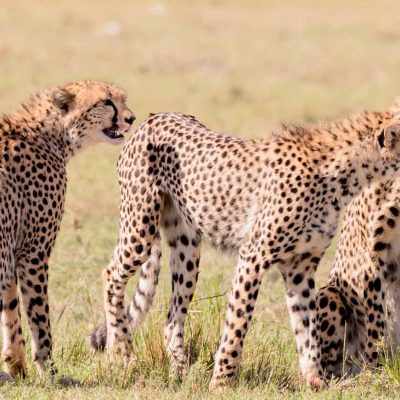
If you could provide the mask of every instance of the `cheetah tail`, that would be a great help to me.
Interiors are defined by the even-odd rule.
[[[99,325],[93,329],[88,338],[89,343],[92,348],[96,351],[104,351],[106,346],[107,336],[107,327],[105,322],[104,322],[100,325]]]

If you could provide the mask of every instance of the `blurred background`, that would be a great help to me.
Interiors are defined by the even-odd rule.
[[[45,87],[88,78],[115,82],[127,91],[129,104],[137,116],[136,127],[150,112],[179,111],[194,115],[209,128],[248,138],[264,137],[282,122],[316,123],[321,120],[339,119],[362,110],[385,110],[400,91],[400,17],[398,1],[326,1],[248,0],[156,1],[0,0],[0,111],[13,111],[28,95]],[[73,158],[69,166],[69,183],[65,217],[50,266],[51,282],[50,291],[57,356],[60,364],[68,360],[67,372],[90,382],[105,378],[97,369],[100,358],[86,371],[92,359],[84,340],[91,327],[102,320],[101,271],[109,260],[118,234],[118,191],[115,165],[120,148],[100,145]],[[286,385],[298,372],[291,335],[286,335],[288,323],[281,282],[276,271],[270,271],[265,279],[256,314],[255,330],[266,331],[257,321],[266,322],[272,334],[281,328],[284,351],[290,349],[291,368],[284,367],[282,382]],[[221,295],[228,291],[236,261],[206,247],[202,259],[198,298]],[[163,272],[152,319],[160,334],[170,288],[167,257],[163,258]],[[201,311],[216,305],[212,302],[200,301],[193,304],[189,320],[194,322]],[[334,248],[333,244],[324,260],[319,276],[320,284],[326,279]],[[254,370],[251,358],[244,359],[251,377]],[[222,295],[217,310],[223,309],[226,299]],[[124,384],[111,382],[111,387],[122,389]],[[139,336],[137,345],[147,347],[142,340]],[[137,382],[137,375],[132,374],[130,382]],[[204,373],[208,380],[208,366]]]

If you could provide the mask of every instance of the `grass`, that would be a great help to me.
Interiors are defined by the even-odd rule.
[[[366,109],[384,109],[400,91],[399,12],[396,0],[349,2],[343,0],[318,2],[307,0],[301,2],[252,0],[210,0],[186,2],[182,0],[141,2],[99,0],[95,2],[36,0],[3,0],[0,15],[0,110],[12,110],[31,93],[42,87],[79,79],[94,78],[116,82],[128,91],[130,104],[141,122],[149,112],[180,111],[192,114],[211,128],[246,137],[262,137],[281,122],[312,122],[337,118]],[[282,282],[276,270],[270,271],[265,277],[251,328],[247,339],[237,387],[221,396],[211,395],[207,390],[212,371],[213,357],[219,338],[220,323],[236,261],[207,248],[203,249],[199,287],[187,320],[187,346],[191,363],[189,374],[180,385],[168,386],[168,366],[161,335],[170,289],[168,267],[165,256],[156,300],[149,317],[134,337],[135,351],[129,368],[109,364],[106,355],[94,355],[84,340],[92,327],[102,320],[101,271],[111,256],[118,232],[118,194],[115,165],[119,149],[100,145],[74,158],[68,167],[69,183],[65,218],[51,261],[50,299],[56,363],[61,374],[82,380],[81,388],[64,388],[39,379],[30,358],[28,379],[0,388],[0,398],[9,399],[180,399],[248,399],[253,398],[324,399],[358,399],[397,398],[400,385],[400,359],[387,360],[378,371],[365,371],[352,381],[332,382],[326,390],[317,394],[305,388],[301,380],[284,301]],[[325,282],[334,251],[334,244],[324,258],[318,277],[319,283]]]

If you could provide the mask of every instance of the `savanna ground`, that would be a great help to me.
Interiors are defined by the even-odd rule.
[[[150,2],[140,1],[38,1],[2,0],[0,8],[0,110],[11,111],[30,93],[42,87],[85,78],[95,78],[116,82],[128,91],[130,103],[140,122],[152,111],[180,111],[192,114],[211,128],[246,137],[262,137],[281,122],[313,122],[337,118],[366,109],[384,109],[400,91],[400,18],[397,1],[245,1],[237,0]],[[115,164],[120,149],[100,145],[72,159],[69,168],[69,184],[65,218],[51,261],[50,290],[55,359],[61,375],[81,379],[82,387],[66,388],[39,379],[30,358],[28,379],[0,389],[0,397],[6,399],[97,399],[156,398],[160,399],[220,398],[207,390],[219,337],[220,322],[236,261],[204,247],[199,285],[187,319],[187,345],[190,356],[190,372],[181,385],[168,386],[168,365],[162,342],[162,330],[170,289],[167,255],[163,259],[161,280],[150,316],[134,336],[135,349],[131,366],[127,369],[110,365],[105,354],[93,355],[86,342],[87,333],[103,319],[100,272],[110,258],[118,234],[118,193]],[[347,382],[331,382],[326,390],[317,394],[305,388],[300,377],[292,335],[289,329],[281,279],[273,269],[266,275],[256,309],[255,318],[247,339],[237,387],[221,397],[228,399],[266,398],[349,399],[395,398],[400,388],[400,360],[390,361],[377,371],[365,371],[357,378]],[[318,275],[320,283],[325,282],[334,251],[333,245],[324,259]]]

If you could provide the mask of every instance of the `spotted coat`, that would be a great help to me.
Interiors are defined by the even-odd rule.
[[[211,387],[216,389],[232,382],[236,374],[243,346],[264,273],[271,265],[279,268],[286,286],[286,296],[291,323],[295,335],[301,370],[309,386],[320,387],[323,383],[322,377],[320,339],[316,327],[314,275],[320,260],[335,233],[340,210],[368,184],[391,176],[398,171],[400,164],[397,131],[382,128],[393,118],[392,112],[365,113],[344,121],[317,128],[299,127],[283,127],[270,138],[259,140],[245,140],[211,131],[193,117],[177,113],[153,114],[138,128],[122,151],[118,164],[120,191],[120,234],[113,258],[103,273],[106,325],[94,330],[91,343],[98,348],[106,345],[111,356],[119,352],[127,360],[132,346],[128,322],[135,328],[150,306],[158,276],[160,248],[159,234],[163,230],[171,251],[172,294],[164,338],[171,363],[171,374],[180,376],[187,366],[183,343],[184,335],[184,322],[197,282],[201,242],[207,241],[217,248],[238,255],[238,266],[227,308],[221,344],[217,353]],[[141,273],[136,293],[127,313],[124,308],[124,292],[127,282],[139,268]]]
[[[48,261],[62,220],[67,180],[66,175],[66,163],[77,151],[92,143],[103,141],[114,143],[121,142],[122,135],[133,121],[133,115],[125,105],[125,94],[115,86],[101,82],[84,81],[46,90],[33,97],[16,112],[0,117],[0,212],[1,216],[0,233],[0,299],[3,346],[2,355],[7,373],[13,375],[26,374],[24,355],[25,346],[20,317],[20,301],[17,289],[19,285],[32,337],[32,355],[40,373],[44,373],[51,356],[52,340],[50,329],[48,293]]]
[[[361,195],[352,201],[346,213],[328,285],[320,290],[317,303],[318,316],[321,326],[322,348],[322,361],[325,368],[334,375],[340,375],[344,372],[348,374],[357,372],[363,361],[375,367],[378,361],[380,344],[400,346],[400,278],[399,273],[400,253],[398,242],[400,231],[399,215],[400,211],[400,183],[398,179],[374,184],[364,190]]]

